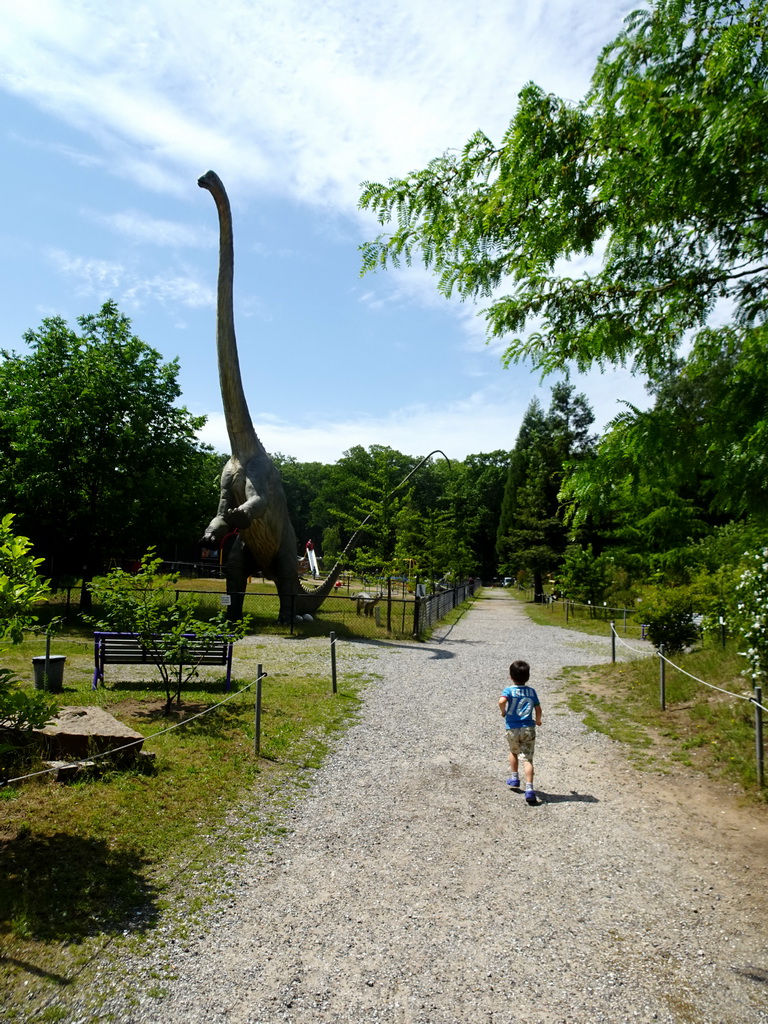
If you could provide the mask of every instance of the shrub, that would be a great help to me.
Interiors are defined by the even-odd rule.
[[[699,629],[695,621],[695,607],[692,593],[689,588],[682,587],[665,591],[656,591],[642,603],[642,617],[647,626],[646,635],[656,647],[664,645],[665,653],[679,652],[694,642],[699,637]]]
[[[745,654],[749,663],[747,673],[755,684],[759,685],[768,673],[768,547],[748,557],[748,561],[739,578],[736,587],[738,623],[742,634],[748,645]]]
[[[98,630],[131,633],[135,634],[148,658],[159,670],[165,686],[168,711],[174,699],[180,700],[181,686],[197,673],[196,666],[192,665],[184,678],[174,672],[174,662],[179,662],[180,651],[186,646],[186,634],[193,634],[200,639],[227,636],[235,640],[245,635],[249,620],[245,617],[239,622],[227,621],[223,610],[206,622],[197,616],[198,600],[190,594],[174,602],[169,596],[178,581],[178,574],[162,574],[158,571],[162,563],[151,548],[142,559],[139,571],[132,575],[117,567],[104,577],[94,579],[89,587],[101,609],[101,617],[88,617],[87,621]]]
[[[594,556],[591,545],[587,549],[572,545],[567,549],[558,577],[558,584],[566,597],[585,603],[596,604],[602,600],[608,581],[607,565],[604,558]]]
[[[49,584],[39,576],[37,570],[43,560],[32,557],[30,539],[13,534],[13,514],[8,514],[0,520],[0,643],[18,644],[22,641],[24,630],[34,626],[37,620],[33,609],[49,589]],[[0,724],[9,736],[14,732],[31,733],[32,729],[46,724],[58,711],[57,705],[42,693],[28,692],[19,688],[19,682],[9,669],[0,667]],[[0,745],[0,754],[14,753],[14,743],[2,741]]]

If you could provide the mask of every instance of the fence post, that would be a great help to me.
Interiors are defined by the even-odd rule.
[[[332,691],[335,695],[337,692],[337,682],[336,659],[336,633],[332,631],[330,632],[331,654]]]
[[[616,642],[615,623],[612,619],[610,623],[611,635],[612,661],[615,665],[616,659]]]
[[[565,604],[565,621],[567,625],[569,618],[569,606],[570,600],[566,597],[564,602]]]
[[[660,706],[662,711],[664,711],[666,707],[665,676],[664,644],[661,644],[658,649],[658,652],[660,660]]]
[[[388,576],[387,603],[387,631],[391,633],[391,621],[392,599],[392,581],[391,576]]]
[[[757,765],[757,779],[759,788],[763,788],[765,784],[764,767],[763,731],[762,708],[762,687],[756,685],[754,689],[755,709],[755,729],[756,743]]]
[[[257,668],[256,695],[255,702],[255,726],[254,743],[255,755],[260,756],[261,726],[262,681],[263,676],[262,671],[262,665],[258,663]]]
[[[623,631],[626,636],[627,630],[627,610],[625,607],[623,610]]]
[[[413,636],[417,638],[419,634],[420,616],[420,605],[421,599],[418,594],[418,584],[417,586],[417,591],[415,595],[414,602]]]

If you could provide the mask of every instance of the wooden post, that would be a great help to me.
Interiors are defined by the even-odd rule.
[[[610,622],[611,636],[612,658],[612,663],[616,663],[616,642],[615,623],[613,620]]]
[[[759,788],[763,788],[765,784],[764,765],[763,729],[762,712],[762,688],[756,685],[754,689],[755,709],[755,730],[756,744],[757,766],[757,779]]]
[[[334,631],[330,632],[331,654],[332,691],[335,695],[337,692],[337,681],[336,658],[336,635]]]
[[[660,660],[660,706],[662,711],[664,711],[666,707],[665,676],[664,644],[661,644],[658,649],[658,652]]]
[[[262,692],[262,666],[260,663],[257,667],[256,696],[255,701],[255,727],[254,746],[256,755],[260,756],[261,728],[261,714]]]

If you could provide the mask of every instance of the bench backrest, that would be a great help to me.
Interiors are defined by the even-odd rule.
[[[151,641],[143,642],[136,634],[120,633],[94,632],[96,659],[102,664],[144,664],[153,663],[157,656],[152,650]],[[197,638],[195,634],[186,634],[184,646],[181,651],[181,662],[188,664],[219,664],[226,665],[231,657],[232,640],[226,637],[212,638]],[[177,664],[179,659],[175,656],[172,661]],[[161,641],[162,637],[158,635],[157,640]],[[161,647],[157,654],[162,654]]]

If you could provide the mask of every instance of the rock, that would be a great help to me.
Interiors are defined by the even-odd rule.
[[[119,757],[124,760],[132,760],[139,754],[144,738],[142,734],[126,726],[103,709],[95,706],[69,706],[60,708],[59,715],[43,728],[33,730],[43,741],[52,759],[68,758],[73,759],[82,759],[129,745],[125,750],[119,750]]]

